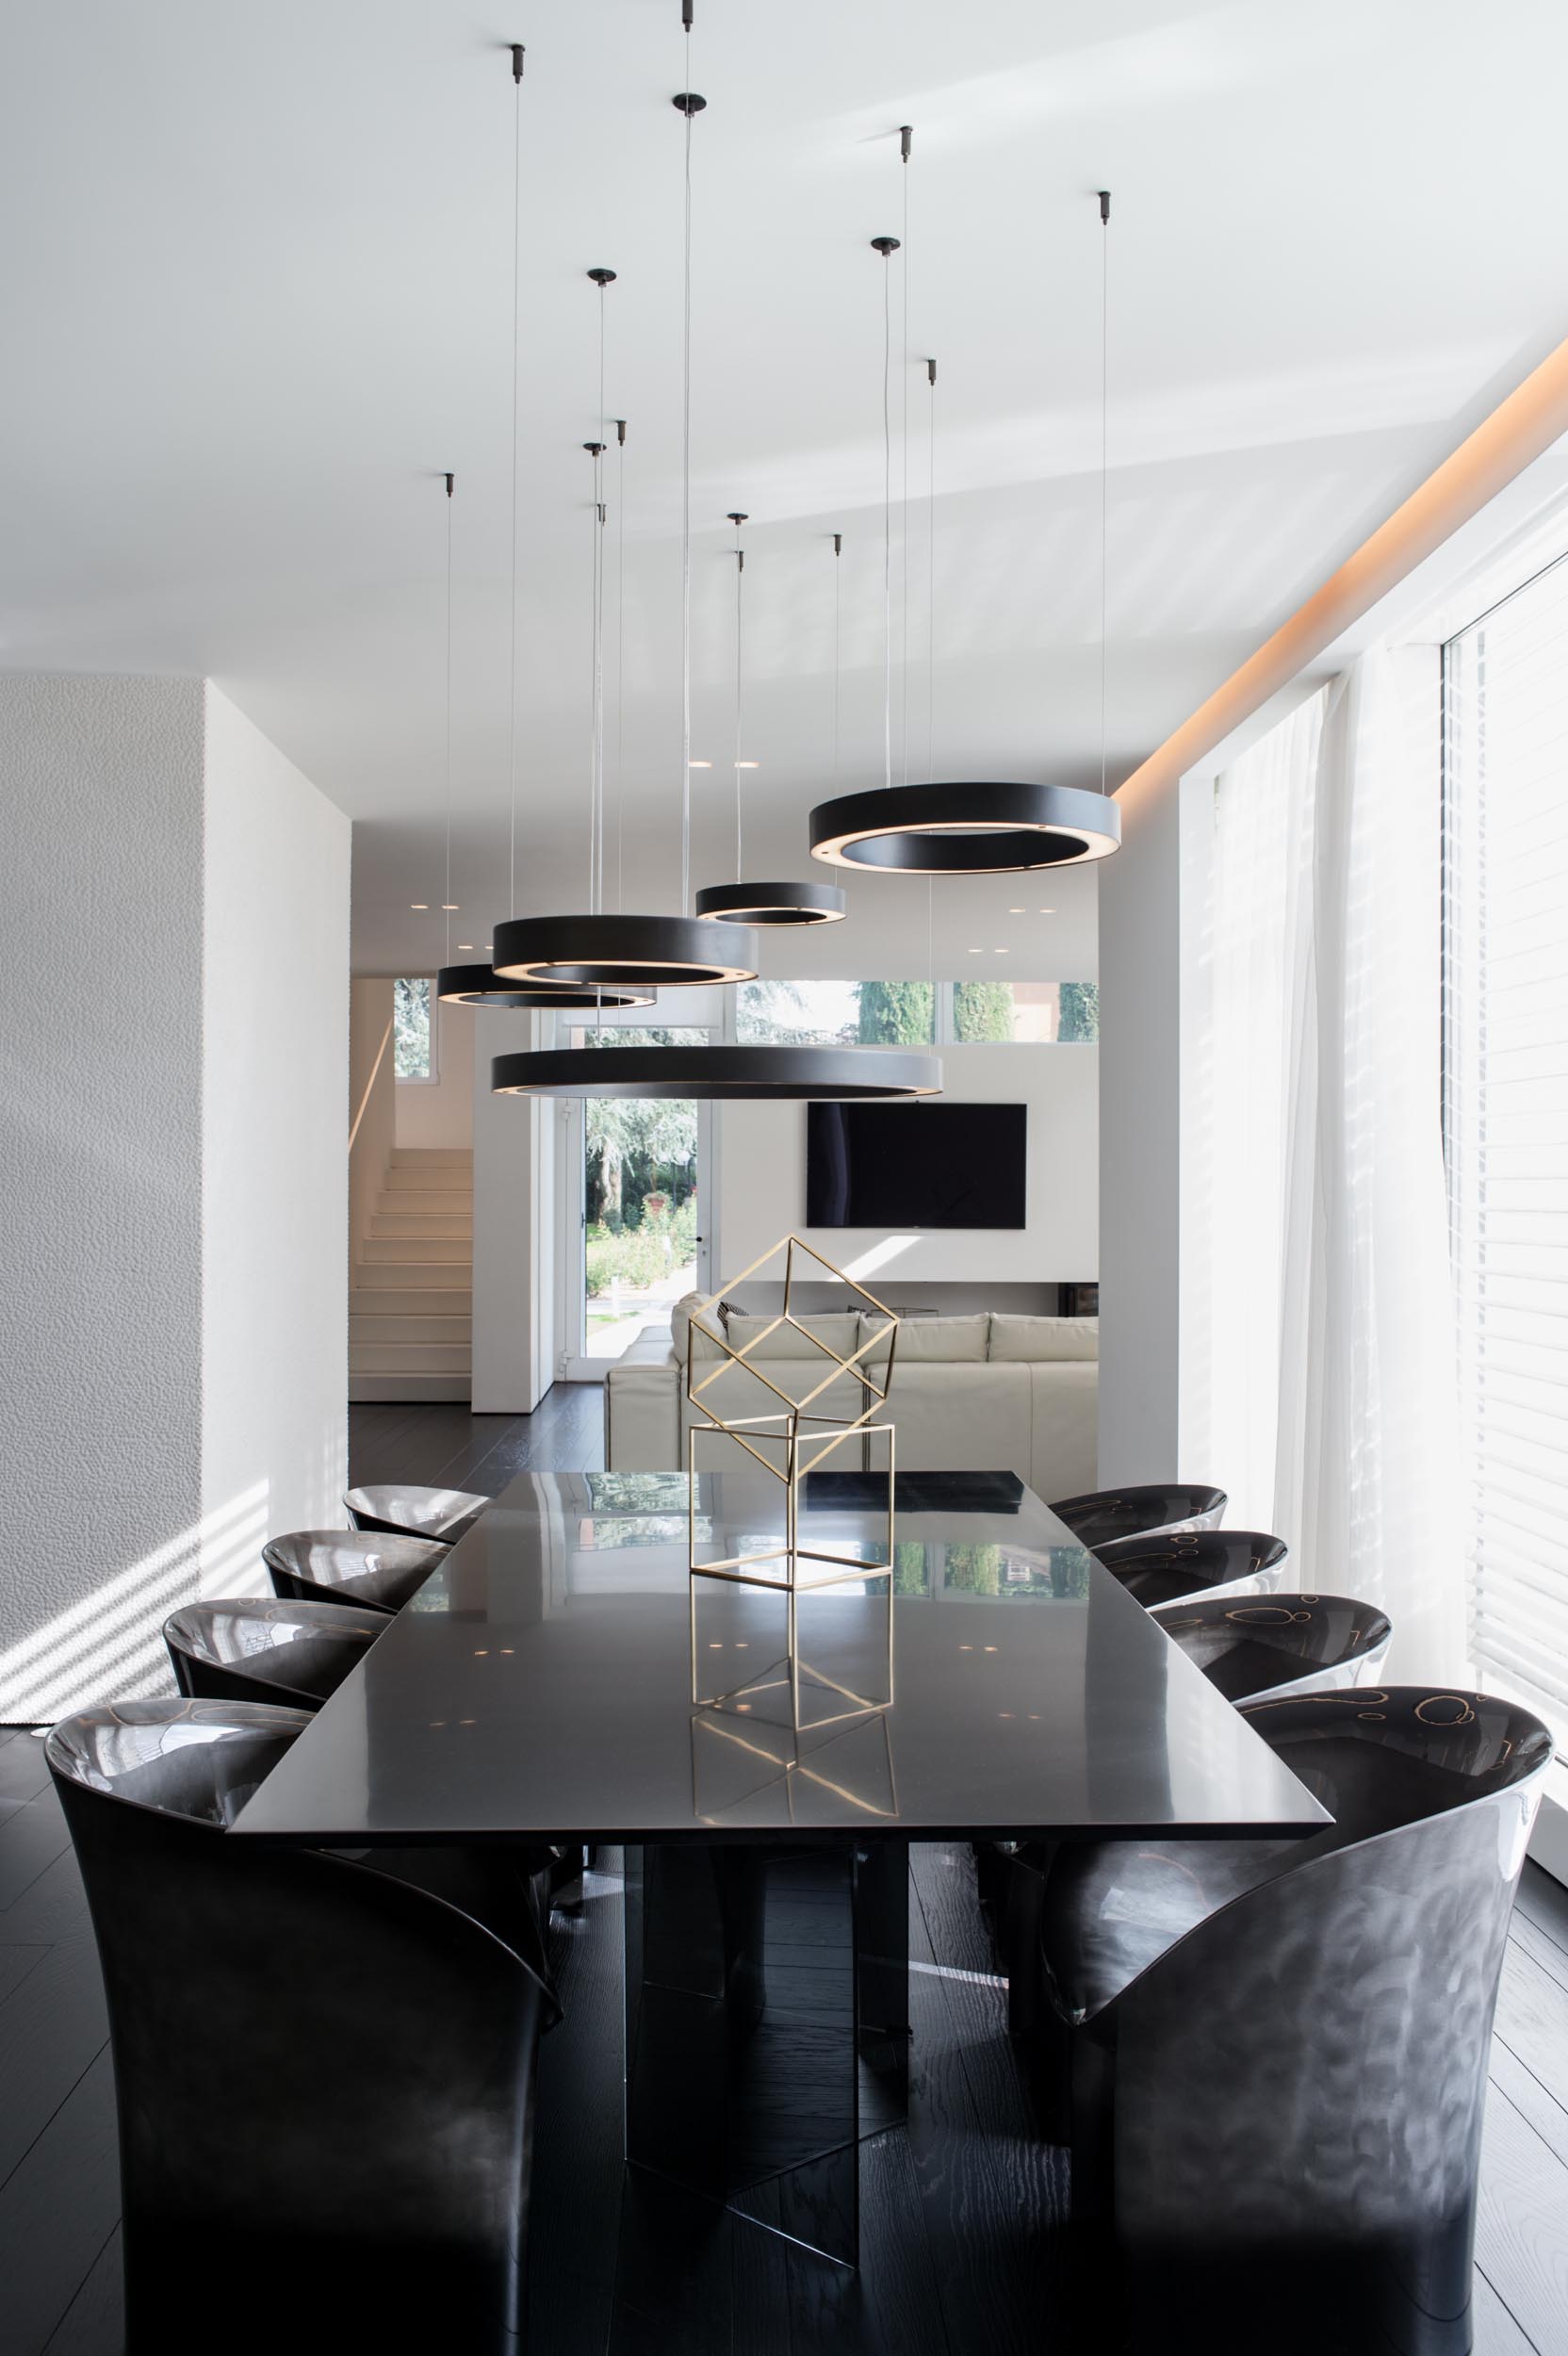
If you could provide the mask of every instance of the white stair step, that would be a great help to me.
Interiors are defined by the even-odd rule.
[[[390,1188],[379,1192],[374,1214],[419,1219],[447,1218],[472,1219],[472,1191],[438,1190],[400,1190]]]
[[[389,1157],[393,1168],[438,1168],[451,1170],[464,1167],[471,1173],[473,1158],[472,1149],[400,1148],[394,1147]]]
[[[471,1398],[471,1377],[467,1374],[361,1373],[350,1375],[349,1397],[353,1403],[393,1402],[469,1401]]]
[[[351,1345],[350,1354],[350,1373],[382,1373],[406,1371],[416,1373],[468,1373],[471,1366],[471,1350],[469,1343],[359,1343]]]
[[[400,1271],[396,1281],[408,1282],[416,1281],[408,1272],[412,1268],[438,1263],[463,1263],[465,1282],[471,1282],[472,1237],[449,1238],[423,1236],[375,1236],[364,1240],[359,1248],[362,1274],[368,1265],[400,1264]]]
[[[363,1277],[350,1291],[350,1318],[356,1316],[471,1318],[471,1288],[459,1288],[449,1283],[451,1268],[443,1267],[436,1271],[436,1281],[428,1284],[366,1284]],[[402,1275],[403,1270],[376,1270],[377,1277],[390,1274]]]
[[[423,1342],[471,1345],[471,1315],[444,1316],[420,1314],[408,1315],[367,1312],[363,1308],[351,1310],[349,1333],[351,1351],[361,1343],[387,1343],[403,1344]]]
[[[370,1219],[370,1235],[375,1239],[463,1240],[472,1245],[472,1216],[465,1218],[454,1214],[420,1217],[395,1213],[376,1212]]]
[[[468,1170],[443,1166],[410,1166],[393,1165],[385,1173],[386,1190],[404,1196],[451,1191],[471,1200],[472,1190],[472,1174]]]

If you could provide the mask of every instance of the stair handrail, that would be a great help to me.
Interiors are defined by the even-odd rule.
[[[348,1137],[348,1151],[351,1154],[352,1147],[369,1100],[381,1065],[393,1034],[394,1018],[389,1018],[377,1052]]]

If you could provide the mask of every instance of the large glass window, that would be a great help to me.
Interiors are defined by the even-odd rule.
[[[436,1078],[434,1025],[435,1000],[431,977],[398,977],[394,982],[394,1073],[398,1081],[430,1081]]]
[[[1021,1043],[1092,1043],[1098,1040],[1098,984],[1090,982],[1018,982],[988,980],[959,980],[953,985],[953,1038],[957,1041],[1012,1041]]]
[[[583,1104],[583,1263],[585,1354],[591,1358],[614,1358],[650,1323],[667,1323],[674,1304],[696,1284],[697,1205],[699,1123],[697,1104],[691,1100],[589,1098]],[[676,1046],[705,1042],[709,1034],[701,1028],[618,1026],[601,1031],[576,1027],[571,1036],[575,1046]]]
[[[1095,982],[982,980],[966,976],[952,982],[906,980],[765,980],[741,986],[736,998],[736,1037],[746,1043],[836,1045],[924,1045],[954,1042],[1092,1043],[1098,1039],[1098,987]]]
[[[1457,1316],[1475,1657],[1487,1681],[1512,1691],[1555,1723],[1560,1750],[1568,1744],[1568,560],[1542,573],[1445,647],[1445,1112]]]

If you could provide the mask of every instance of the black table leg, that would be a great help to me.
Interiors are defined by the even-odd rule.
[[[893,1841],[857,1848],[765,1843],[650,1846],[627,1852],[627,2156],[845,2265],[857,2263],[858,2142],[904,2121],[907,2102],[907,1850]]]

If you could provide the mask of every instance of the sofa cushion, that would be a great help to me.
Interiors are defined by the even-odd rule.
[[[689,1326],[694,1314],[710,1297],[694,1290],[679,1299],[671,1309],[671,1345],[676,1361],[683,1367],[686,1362]],[[719,1304],[714,1303],[697,1323],[697,1340],[694,1354],[699,1359],[716,1358],[722,1353],[718,1336],[722,1331]]]
[[[987,1357],[988,1319],[986,1312],[971,1316],[914,1317],[900,1321],[894,1360],[894,1381],[902,1365],[938,1363],[984,1363]],[[887,1320],[867,1315],[860,1316],[858,1340],[865,1343],[875,1337],[875,1347],[868,1350],[862,1363],[872,1366],[883,1365],[888,1358]]]
[[[905,1363],[901,1350],[895,1358],[887,1412],[879,1410],[874,1421],[890,1420],[895,1424],[899,1469],[1012,1471],[1027,1482],[1032,1454],[1030,1368],[1025,1366],[946,1362]],[[879,1451],[870,1461],[877,1467],[887,1460]]]
[[[1086,1317],[1058,1317],[1006,1315],[992,1312],[989,1322],[989,1359],[993,1362],[1046,1363],[1063,1361],[1098,1360],[1098,1319]]]
[[[825,1373],[830,1370],[823,1350],[813,1345],[812,1335],[841,1359],[847,1358],[860,1340],[858,1318],[854,1312],[801,1317],[798,1325],[731,1312],[726,1328],[732,1350],[747,1348],[747,1356],[753,1363],[775,1358],[816,1360]]]

